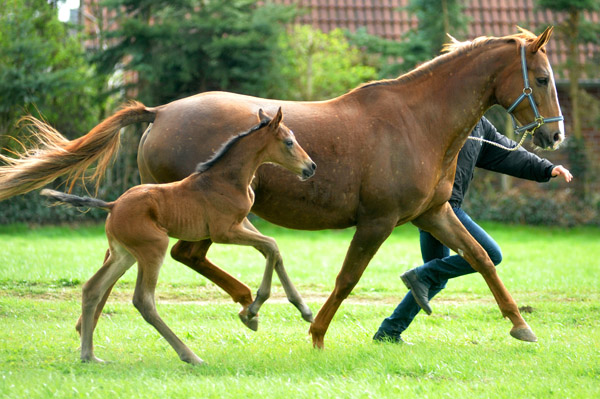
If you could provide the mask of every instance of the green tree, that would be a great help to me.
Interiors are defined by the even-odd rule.
[[[308,25],[293,25],[286,33],[281,35],[279,41],[279,48],[282,55],[279,78],[283,84],[274,85],[270,94],[276,97],[292,100],[321,100],[331,98],[342,94],[362,83],[377,77],[377,72],[374,67],[362,64],[362,58],[361,53],[357,48],[350,45],[341,29],[336,29],[326,34]]]
[[[290,21],[294,14],[293,8],[274,5],[269,2],[259,6],[257,0],[108,0],[102,4],[113,10],[118,28],[106,33],[109,43],[115,44],[99,52],[96,58],[105,72],[120,67],[126,71],[135,71],[137,78],[132,84],[138,91],[137,97],[149,104],[156,105],[204,91],[218,89],[260,95],[266,94],[270,85],[270,78],[278,55],[277,38],[285,22]]]
[[[406,34],[403,43],[402,55],[403,59],[403,69],[407,70],[412,68],[419,63],[430,59],[438,55],[444,43],[448,42],[446,34],[448,33],[460,39],[466,32],[467,18],[463,13],[464,5],[464,0],[410,0],[406,10],[417,16],[418,22],[418,28],[411,30]]]
[[[345,31],[345,34],[350,44],[354,47],[360,50],[361,59],[363,64],[374,67],[378,72],[378,78],[394,78],[406,71],[398,60],[402,57],[406,58],[411,55],[405,54],[405,47],[403,43],[368,34],[365,27],[360,27],[354,32]]]
[[[67,136],[72,137],[86,130],[90,123],[90,110],[95,106],[89,83],[93,79],[92,70],[87,64],[82,46],[76,37],[69,36],[67,26],[58,20],[57,10],[44,0],[0,0],[0,148],[13,146],[15,142],[9,138],[15,135],[15,123],[22,116],[28,113],[40,114]]]
[[[589,74],[598,73],[598,58],[587,65],[582,62],[580,51],[582,44],[591,43],[600,44],[600,26],[591,22],[584,17],[586,11],[588,12],[600,10],[600,2],[596,0],[537,0],[539,6],[553,11],[566,13],[566,19],[555,27],[559,36],[567,45],[567,58],[566,65],[560,67],[565,70],[569,80],[569,94],[571,105],[571,130],[574,138],[568,142],[571,167],[576,178],[575,187],[580,197],[587,197],[586,182],[590,167],[586,151],[585,141],[582,132],[582,123],[585,115],[598,115],[598,103],[580,87],[580,81],[587,67]]]

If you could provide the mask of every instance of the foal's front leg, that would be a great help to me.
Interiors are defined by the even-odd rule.
[[[472,237],[453,212],[450,206],[446,201],[442,206],[432,209],[413,221],[416,226],[429,232],[441,242],[463,257],[472,267],[482,275],[496,299],[503,316],[509,318],[513,325],[510,335],[520,340],[531,342],[537,341],[536,336],[520,314],[516,303],[498,275],[495,266],[479,243]]]
[[[282,259],[281,261],[275,264],[275,270],[286,294],[287,299],[300,311],[304,320],[310,322],[314,321],[312,312],[306,304],[289,277],[284,267]],[[256,233],[261,234],[251,223],[247,218],[243,222],[244,227]]]
[[[259,232],[248,221],[244,221],[240,224],[235,225],[228,230],[218,231],[213,231],[212,240],[217,243],[223,243],[253,246],[266,257],[266,265],[262,280],[254,301],[248,309],[248,317],[252,318],[256,316],[261,306],[270,296],[273,270],[279,270],[283,269],[283,262],[278,248],[274,239],[263,235]],[[311,318],[313,313],[307,314],[306,310],[310,311],[306,305],[302,301],[299,308],[303,312],[302,305],[304,306],[303,318]]]
[[[251,292],[249,287],[210,261],[206,256],[208,250],[213,242],[209,239],[195,242],[178,241],[171,250],[171,256],[176,260],[184,264],[207,278],[217,285],[229,294],[234,301],[242,305],[239,315],[240,319],[246,326],[254,331],[258,330],[258,318],[248,318],[248,309],[253,301]]]

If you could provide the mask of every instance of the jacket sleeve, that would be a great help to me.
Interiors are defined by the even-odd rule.
[[[476,164],[477,167],[517,177],[540,182],[546,182],[550,180],[552,171],[554,166],[551,162],[536,155],[526,150],[522,147],[515,151],[508,151],[486,143],[484,143]],[[483,118],[483,137],[490,141],[498,143],[506,147],[513,148],[518,144],[499,133],[487,119]]]

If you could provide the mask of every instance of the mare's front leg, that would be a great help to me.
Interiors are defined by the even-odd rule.
[[[537,341],[536,336],[521,316],[516,303],[498,275],[493,263],[486,252],[470,234],[458,219],[447,202],[441,206],[430,210],[412,221],[416,226],[429,232],[441,242],[463,257],[472,267],[482,275],[496,299],[503,316],[509,318],[513,325],[510,333],[513,337],[524,341],[533,342]]]
[[[332,319],[342,302],[351,292],[359,280],[370,261],[381,245],[391,233],[395,225],[395,218],[381,218],[362,221],[357,224],[356,231],[346,255],[343,265],[336,279],[335,287],[325,303],[318,313],[309,330],[312,337],[314,347],[320,348],[324,348],[324,336]]]
[[[312,312],[306,304],[289,277],[284,267],[283,262],[276,262],[275,266],[275,270],[286,294],[287,299],[300,311],[304,320],[310,322],[314,321]],[[259,234],[261,234],[251,223],[246,217],[243,222],[243,226],[247,229]],[[260,248],[255,248],[260,251]],[[265,253],[262,254],[266,257]]]
[[[206,256],[208,250],[213,242],[209,239],[201,241],[195,242],[178,241],[173,247],[171,251],[171,256],[178,261],[204,276],[221,288],[231,296],[234,302],[240,303],[242,306],[239,316],[242,321],[246,326],[254,331],[258,330],[258,317],[249,318],[248,313],[248,309],[252,302],[252,294],[249,287],[211,262]]]

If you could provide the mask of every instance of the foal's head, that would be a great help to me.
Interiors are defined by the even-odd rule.
[[[265,148],[266,162],[278,164],[299,176],[301,180],[306,180],[315,174],[316,165],[303,149],[298,143],[292,131],[282,123],[282,111],[280,106],[276,115],[272,119],[264,113],[260,108],[258,112],[258,117],[261,124],[266,124],[265,128],[269,139]]]

